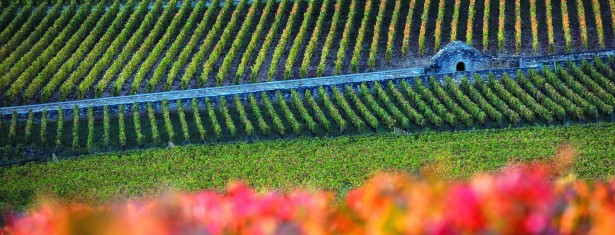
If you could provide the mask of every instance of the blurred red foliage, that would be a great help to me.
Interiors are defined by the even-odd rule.
[[[228,186],[226,193],[205,192],[188,194],[177,194],[154,200],[96,207],[81,205],[62,205],[46,204],[26,215],[13,215],[0,234],[210,234],[475,234],[611,234],[615,232],[615,181],[605,182],[578,181],[571,176],[566,177],[556,176],[566,164],[561,164],[569,156],[564,152],[552,162],[524,165],[511,165],[494,174],[477,175],[463,182],[448,182],[418,179],[405,174],[383,173],[372,178],[361,187],[350,192],[342,202],[336,202],[332,193],[298,190],[286,195],[275,192],[258,193],[242,183],[233,183]]]

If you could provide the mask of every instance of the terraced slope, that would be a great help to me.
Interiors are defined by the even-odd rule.
[[[603,49],[615,47],[613,0],[579,0],[571,1],[535,0],[526,1],[500,0],[322,0],[266,2],[241,0],[234,5],[217,0],[180,5],[176,0],[166,1],[131,0],[126,2],[115,1],[111,4],[49,5],[45,3],[22,5],[14,3],[2,8],[0,15],[0,98],[5,106],[212,86],[391,69],[423,65],[428,57],[451,40],[462,40],[491,54],[513,55],[520,54],[542,54]]]
[[[382,83],[367,83],[325,87],[302,90],[279,90],[275,92],[237,95],[233,97],[215,97],[191,101],[165,100],[160,103],[147,103],[106,107],[99,113],[95,113],[93,108],[80,110],[76,107],[70,112],[63,110],[49,110],[42,113],[29,113],[26,121],[20,121],[16,113],[0,123],[0,144],[3,148],[3,162],[14,161],[51,151],[68,155],[117,149],[165,146],[170,142],[181,143],[223,142],[242,140],[290,138],[301,136],[319,136],[340,135],[371,132],[418,132],[428,130],[454,130],[480,128],[498,128],[531,125],[550,125],[607,121],[615,121],[613,109],[615,105],[615,78],[613,74],[615,63],[612,59],[608,61],[597,60],[560,65],[555,69],[546,67],[539,71],[520,72],[511,75],[465,78],[459,83],[447,77],[442,85],[432,77],[424,81],[412,78],[392,80]],[[120,110],[116,116],[114,110]]]

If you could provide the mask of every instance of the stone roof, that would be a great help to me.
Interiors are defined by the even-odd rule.
[[[470,46],[463,42],[459,41],[455,41],[450,43],[443,48],[430,59],[430,65],[425,69],[425,73],[429,74],[450,73],[455,72],[455,64],[463,62],[467,71],[474,71],[488,67],[492,59],[492,57],[485,55],[480,51],[475,48]]]
[[[451,53],[452,54],[463,54],[464,56],[471,57],[482,57],[485,55],[477,49],[466,44],[466,43],[459,41],[453,41],[447,45],[435,54],[430,60],[432,63],[437,61],[445,57],[449,57]]]

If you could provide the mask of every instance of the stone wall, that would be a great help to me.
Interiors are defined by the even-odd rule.
[[[554,62],[571,60],[580,64],[580,59],[590,59],[594,56],[606,57],[615,54],[615,49],[604,53],[581,55],[577,54],[552,57],[533,57],[536,64],[530,67],[516,68],[505,68],[449,73],[442,73],[426,76],[423,69],[417,68],[369,73],[334,76],[318,78],[292,80],[207,88],[135,95],[63,102],[0,108],[0,116],[4,118],[4,122],[9,121],[13,113],[18,113],[19,120],[25,120],[29,111],[35,112],[35,121],[40,120],[42,111],[47,109],[50,120],[57,119],[58,109],[63,109],[65,118],[72,118],[72,111],[75,106],[79,107],[81,117],[86,117],[89,106],[93,108],[97,116],[102,116],[104,106],[108,106],[110,114],[116,114],[120,105],[124,105],[126,110],[132,110],[133,102],[137,103],[141,112],[145,112],[147,103],[151,102],[156,111],[160,111],[162,100],[169,100],[169,108],[173,110],[177,108],[175,101],[181,100],[185,108],[189,110],[192,98],[196,98],[200,107],[205,106],[205,100],[209,99],[214,106],[218,106],[220,97],[226,97],[227,103],[232,106],[234,102],[234,96],[238,95],[246,104],[249,95],[253,94],[259,99],[262,92],[266,93],[273,102],[277,101],[276,92],[280,91],[286,99],[291,99],[291,90],[295,88],[301,95],[306,90],[310,90],[314,96],[318,98],[318,88],[323,86],[330,95],[332,85],[343,91],[348,84],[357,89],[364,81],[371,88],[376,80],[384,85],[391,81],[399,84],[403,79],[413,84],[415,79],[421,79],[425,82],[432,76],[439,82],[443,83],[448,75],[458,82],[463,76],[473,79],[476,74],[486,80],[489,73],[499,77],[506,73],[515,78],[518,70],[528,73],[530,69],[542,70],[542,66],[554,67],[558,64]],[[554,58],[552,61],[545,58]]]
[[[425,70],[426,75],[458,72],[457,64],[462,63],[463,65],[463,69],[459,71],[477,71],[486,69],[491,66],[492,57],[485,55],[478,50],[460,41],[455,41],[450,43],[442,49],[430,59],[430,65]]]

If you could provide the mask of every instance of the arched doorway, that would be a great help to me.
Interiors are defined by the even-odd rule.
[[[465,63],[463,62],[458,62],[456,66],[456,71],[461,72],[459,71],[464,71],[466,70],[465,65]]]

